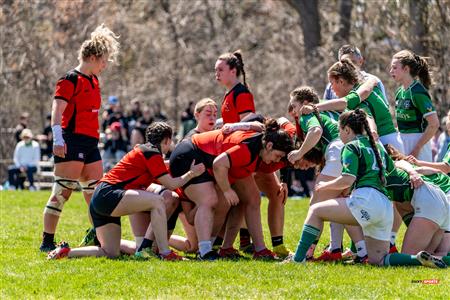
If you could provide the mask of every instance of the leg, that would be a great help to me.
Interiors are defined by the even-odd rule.
[[[244,216],[244,207],[243,203],[239,203],[239,204],[230,208],[226,222],[226,227],[223,244],[222,243],[222,248],[227,249],[233,247],[234,242],[243,222]]]
[[[95,184],[103,177],[103,171],[102,162],[103,161],[100,160],[84,165],[80,178],[80,183],[86,203],[89,205],[93,193],[95,188]]]
[[[26,172],[28,181],[29,181],[30,185],[30,189],[33,188],[34,188],[34,173],[38,172],[37,171],[37,168],[33,166],[31,166],[27,168]]]
[[[433,236],[439,229],[438,225],[431,221],[427,219],[420,217],[413,217],[413,218],[405,234],[402,249],[402,253],[411,254],[415,254],[420,251],[425,250],[429,246]]]
[[[384,257],[388,254],[389,248],[389,241],[384,241],[376,239],[369,237],[365,236],[366,247],[367,245],[368,260],[370,264],[377,265],[381,266],[384,265]]]
[[[8,169],[8,180],[10,185],[13,189],[17,189],[18,187],[18,174],[20,173],[20,169],[14,166],[10,166]]]

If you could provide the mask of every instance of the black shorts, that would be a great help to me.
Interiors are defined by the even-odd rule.
[[[190,140],[186,140],[178,144],[172,153],[170,157],[170,172],[173,177],[177,177],[181,176],[190,170],[191,164],[195,159],[195,164],[203,163],[207,169],[212,168],[212,164],[215,158],[216,157],[202,151],[195,146]],[[206,171],[200,175],[192,179],[183,186],[183,189],[192,184],[197,184],[205,182],[215,182],[214,177]]]
[[[123,197],[125,190],[119,187],[110,184],[105,182],[101,182],[96,188],[93,194],[90,204],[89,209],[92,219],[95,228],[111,223],[121,225],[121,221],[120,217],[112,217],[111,214]]]
[[[56,163],[72,161],[78,161],[83,162],[87,164],[102,160],[98,146],[98,139],[84,135],[68,133],[64,133],[63,138],[66,144],[67,152],[64,158],[54,156],[54,162]]]

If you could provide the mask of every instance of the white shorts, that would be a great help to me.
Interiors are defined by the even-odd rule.
[[[347,198],[346,203],[349,209],[361,227],[364,235],[379,240],[386,241],[390,241],[391,232],[394,218],[393,213],[393,208],[392,204],[384,194],[374,188],[366,187],[360,188],[353,191],[351,195]]]
[[[422,137],[422,133],[400,133],[404,148],[405,152],[405,155],[409,155],[416,145],[418,140]],[[418,159],[424,161],[432,162],[432,154],[430,142],[429,140],[422,148],[417,158]]]
[[[419,188],[415,189],[411,202],[414,209],[414,217],[420,217],[425,218],[432,221],[437,224],[440,228],[446,230],[450,230],[450,211],[448,199],[445,193],[439,188],[429,183],[423,183]]]
[[[330,176],[335,178],[340,177],[342,173],[341,152],[344,146],[341,140],[338,139],[331,142],[328,146],[325,153],[325,165],[321,172],[322,175]]]
[[[389,144],[396,148],[398,150],[403,154],[405,154],[404,146],[399,132],[396,132],[382,136],[379,137],[380,140],[383,145]]]

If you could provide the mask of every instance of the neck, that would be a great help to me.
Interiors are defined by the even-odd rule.
[[[205,132],[210,131],[210,129],[199,125],[198,124],[195,128],[195,130],[201,133]]]
[[[86,62],[82,61],[76,68],[76,70],[77,70],[82,73],[86,75],[91,76],[92,74],[91,70],[90,69],[90,68]]]
[[[411,85],[414,80],[411,76],[404,76],[407,77],[402,80],[401,79],[401,83],[404,89],[406,89]]]
[[[226,84],[225,83],[225,87],[226,87],[228,91],[230,90],[239,83],[239,80],[236,78],[235,80],[230,82]]]

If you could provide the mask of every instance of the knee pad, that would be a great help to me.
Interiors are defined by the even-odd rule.
[[[95,189],[95,187],[97,183],[99,180],[89,180],[87,181],[79,182],[79,183],[81,187],[83,192],[89,194],[93,194]]]
[[[68,199],[72,191],[77,188],[77,180],[68,179],[57,176],[56,175],[53,185],[51,197],[50,197],[44,210],[44,213],[52,214],[58,216],[61,214],[64,204]]]

